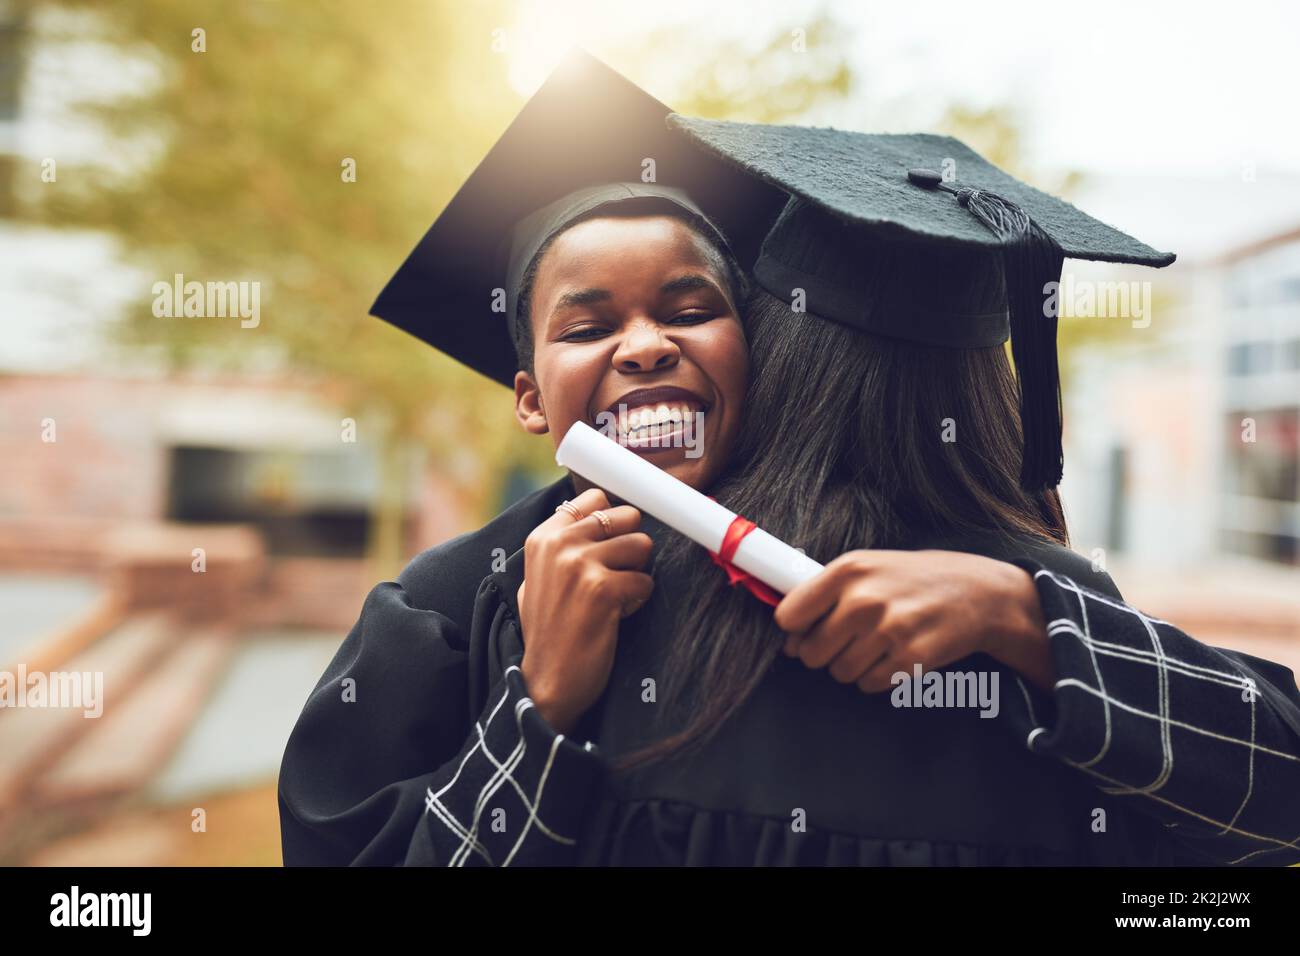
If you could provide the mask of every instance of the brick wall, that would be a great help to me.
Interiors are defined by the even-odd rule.
[[[123,379],[72,375],[0,375],[0,569],[97,574],[135,605],[172,604],[216,616],[236,615],[251,624],[345,630],[354,622],[373,575],[361,559],[268,558],[257,530],[246,526],[186,526],[167,521],[170,445],[187,439],[168,422],[168,412],[181,405],[211,409],[217,423],[235,395],[245,404],[222,425],[236,437],[250,406],[278,414],[285,397],[298,398],[304,391],[281,383],[258,384],[236,379],[195,381]],[[407,557],[463,531],[473,524],[463,499],[441,475],[429,470],[422,476],[403,552]],[[197,576],[190,567],[192,548],[206,549],[209,571]],[[45,419],[53,420],[56,441],[42,441]]]

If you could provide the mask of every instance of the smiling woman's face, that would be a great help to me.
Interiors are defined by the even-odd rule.
[[[553,241],[538,264],[531,289],[529,316],[533,338],[533,373],[518,371],[515,382],[517,418],[531,434],[550,433],[556,445],[576,420],[601,428],[631,449],[693,487],[706,489],[721,472],[736,438],[748,374],[748,353],[738,312],[729,289],[720,254],[679,218],[660,216],[594,218],[572,226]]]

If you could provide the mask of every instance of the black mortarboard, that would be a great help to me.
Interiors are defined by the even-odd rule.
[[[544,240],[563,224],[589,213],[597,205],[628,201],[654,208],[677,208],[698,224],[720,228],[743,267],[751,267],[761,239],[785,197],[779,190],[737,172],[731,164],[696,149],[666,126],[669,108],[590,55],[574,49],[529,100],[384,288],[369,311],[487,376],[510,386],[517,366],[511,332],[518,277]],[[642,182],[649,165],[653,161],[654,183]],[[506,290],[506,310],[502,306],[498,289]]]
[[[1164,266],[1174,259],[1003,172],[954,138],[929,134],[873,135],[822,128],[771,126],[695,119],[674,114],[668,122],[710,154],[726,158],[759,180],[781,187],[791,196],[765,240],[754,269],[755,280],[774,297],[786,298],[803,288],[807,312],[866,332],[937,346],[972,348],[998,345],[1010,336],[1019,385],[1024,447],[1021,482],[1026,489],[1039,490],[1059,484],[1062,470],[1059,376],[1056,349],[1057,311],[1048,307],[1048,283],[1058,282],[1064,257]]]

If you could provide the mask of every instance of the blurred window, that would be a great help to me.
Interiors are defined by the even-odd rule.
[[[1270,341],[1258,341],[1249,344],[1247,363],[1247,374],[1259,374],[1271,371],[1273,367],[1273,359],[1274,343]]]
[[[1300,408],[1293,407],[1285,409],[1231,413],[1227,419],[1227,448],[1226,491],[1231,495],[1285,502],[1300,502]],[[1251,417],[1255,422],[1254,441],[1244,441],[1242,420]]]
[[[184,522],[251,523],[263,532],[270,554],[330,557],[358,557],[364,554],[370,523],[370,504],[365,491],[373,482],[367,480],[374,468],[373,458],[357,452],[286,452],[196,447],[173,447],[168,518]]]
[[[1249,356],[1247,343],[1237,343],[1230,347],[1228,353],[1228,371],[1230,375],[1237,376],[1248,374],[1248,360]]]
[[[1300,406],[1262,411],[1240,411],[1229,414],[1225,421],[1226,458],[1225,481],[1227,525],[1221,532],[1222,547],[1229,552],[1286,564],[1295,564],[1300,558],[1300,450]],[[1243,421],[1246,417],[1254,419],[1254,441],[1243,441]]]
[[[1264,374],[1274,370],[1274,362],[1275,342],[1265,340],[1233,344],[1228,351],[1228,371],[1230,375],[1237,376]]]
[[[1230,553],[1243,555],[1284,564],[1295,565],[1300,559],[1300,542],[1295,535],[1258,533],[1238,531],[1225,531],[1221,536],[1223,550]]]

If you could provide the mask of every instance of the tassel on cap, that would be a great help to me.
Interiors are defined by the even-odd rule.
[[[1010,318],[1012,352],[1018,380],[1023,441],[1023,452],[1020,484],[1027,491],[1036,492],[1055,487],[1061,481],[1063,470],[1061,393],[1056,342],[1059,306],[1047,307],[1046,284],[1059,281],[1064,258],[1060,245],[1031,219],[1020,206],[1002,197],[980,189],[958,188],[944,182],[940,174],[930,170],[910,170],[908,176],[912,182],[923,187],[948,191],[1002,242],[1005,280]]]

